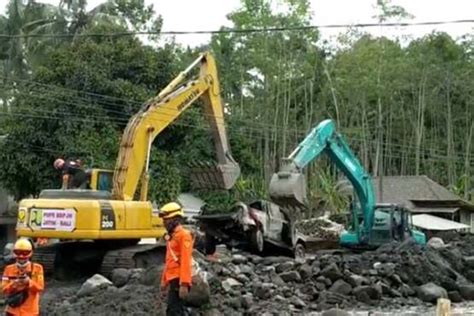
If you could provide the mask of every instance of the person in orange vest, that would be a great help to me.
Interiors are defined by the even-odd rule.
[[[160,209],[160,217],[162,218],[168,234],[165,237],[167,246],[166,250],[165,265],[161,280],[161,294],[168,290],[167,309],[165,314],[176,316],[181,315],[185,315],[185,308],[183,300],[188,296],[192,281],[192,262],[193,240],[191,232],[183,227],[182,223],[184,215],[182,208],[178,203],[173,202],[165,205]]]
[[[5,298],[7,306],[6,313],[7,316],[35,316],[39,315],[39,308],[40,294],[44,289],[44,277],[43,268],[41,264],[31,262],[30,259],[33,254],[33,245],[27,238],[19,238],[15,244],[13,250],[16,262],[5,267],[2,277],[2,291]]]

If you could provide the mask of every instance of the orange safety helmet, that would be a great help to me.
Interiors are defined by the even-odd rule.
[[[15,243],[13,248],[13,252],[16,259],[22,260],[26,260],[30,258],[32,256],[33,252],[33,248],[32,244],[28,239],[24,238],[19,238]]]
[[[55,160],[54,163],[54,167],[55,169],[59,169],[62,168],[63,164],[64,166],[65,161],[63,159],[59,158]]]

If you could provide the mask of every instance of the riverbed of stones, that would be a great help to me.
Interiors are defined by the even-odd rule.
[[[195,307],[190,310],[192,314],[213,315],[316,315],[335,308],[354,311],[406,311],[413,306],[420,309],[432,307],[440,297],[448,298],[454,303],[474,301],[474,249],[471,245],[471,238],[454,240],[448,245],[434,243],[430,246],[422,247],[410,243],[385,245],[377,250],[359,253],[333,252],[322,252],[303,260],[296,260],[286,257],[262,257],[243,252],[222,252],[219,262],[210,262],[198,254],[195,258],[205,272],[209,287],[202,290],[201,297],[198,290]],[[163,315],[165,306],[160,299],[159,287],[160,271],[159,267],[130,270],[119,269],[107,278],[97,275],[82,284],[72,285],[66,290],[52,284],[49,295],[47,290],[41,304],[47,315],[78,315],[82,313],[108,315]]]

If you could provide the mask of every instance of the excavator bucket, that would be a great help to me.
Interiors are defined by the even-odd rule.
[[[271,179],[269,187],[269,193],[272,200],[276,203],[282,205],[295,207],[302,206],[306,203],[306,181],[304,176],[302,173],[294,171],[281,171],[277,173],[274,173]]]
[[[214,164],[203,162],[198,162],[191,165],[191,175],[190,173],[192,187],[195,189],[206,189],[211,190],[218,189],[229,190],[234,186],[240,174],[240,168],[238,164],[231,162],[224,164]]]

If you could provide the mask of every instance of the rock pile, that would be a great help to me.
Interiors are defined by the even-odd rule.
[[[453,303],[474,298],[474,246],[467,240],[454,242],[444,247],[422,249],[414,244],[390,244],[373,251],[358,254],[348,253],[323,253],[303,261],[282,257],[261,257],[245,253],[229,253],[221,255],[221,262],[208,262],[202,257],[195,257],[206,272],[212,295],[210,303],[192,309],[195,314],[218,315],[255,314],[272,315],[307,314],[336,307],[346,309],[373,310],[402,309],[411,306],[430,306],[440,297],[449,297]],[[115,270],[109,281],[98,274],[74,288],[62,289],[53,294],[46,292],[42,302],[43,312],[47,315],[163,315],[164,305],[160,303],[159,287],[160,271],[156,267],[146,270]]]
[[[344,226],[332,221],[326,217],[320,217],[311,219],[299,221],[296,225],[297,229],[308,237],[319,238],[327,240],[331,240],[338,241],[341,233],[344,229]]]
[[[377,250],[360,254],[325,254],[300,262],[282,257],[269,257],[263,258],[251,255],[237,254],[219,264],[207,265],[210,277],[214,307],[223,314],[244,313],[256,314],[275,311],[282,313],[305,313],[329,309],[333,307],[371,309],[375,306],[393,309],[434,303],[438,297],[448,297],[454,302],[465,300],[474,300],[474,287],[472,279],[465,277],[474,273],[474,259],[464,257],[458,248],[451,247],[422,249],[412,244],[391,244]]]
[[[137,269],[131,270],[119,269],[115,270],[110,280],[100,275],[95,275],[79,286],[66,287],[59,284],[48,284],[46,293],[41,301],[41,306],[42,314],[47,315],[142,315],[163,315],[162,310],[162,305],[159,298],[159,280],[160,272],[156,268],[148,270]]]

